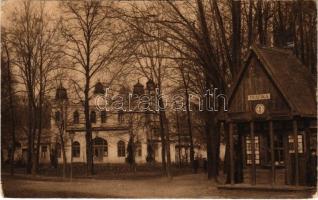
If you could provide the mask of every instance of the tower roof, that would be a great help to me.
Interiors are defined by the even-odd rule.
[[[95,94],[100,94],[104,95],[105,93],[104,85],[99,81],[95,84],[94,93]]]
[[[138,79],[138,81],[133,87],[133,94],[136,95],[143,95],[144,93],[144,87],[139,81]]]

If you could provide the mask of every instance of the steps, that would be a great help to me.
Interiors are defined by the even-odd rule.
[[[272,177],[271,171],[270,169],[256,169],[256,184],[271,184],[271,175]],[[276,174],[275,184],[278,185],[284,185],[285,183],[285,170],[283,169],[277,169],[275,170]],[[247,168],[243,170],[244,176],[244,183],[251,183],[251,168]]]

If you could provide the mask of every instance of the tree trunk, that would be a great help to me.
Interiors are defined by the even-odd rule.
[[[67,160],[66,156],[65,145],[63,136],[64,130],[65,129],[61,128],[60,133],[60,137],[61,145],[63,160],[63,178],[66,178],[66,170]],[[72,147],[71,149],[71,155],[72,153]]]
[[[303,7],[302,1],[300,1],[298,0],[298,9],[299,13],[298,11],[299,26],[300,42],[299,41],[300,45],[300,57],[303,64],[305,63],[305,51],[304,42],[305,44],[304,39],[304,32],[303,15],[303,10],[302,5]]]
[[[163,167],[165,170],[166,175],[170,178],[171,178],[170,165],[171,165],[170,148],[170,144],[169,131],[168,129],[166,117],[164,109],[164,104],[162,100],[162,98],[158,98],[159,102],[160,112],[159,110],[160,124],[160,131],[162,143],[162,152],[163,153],[162,157],[162,161]],[[161,91],[159,88],[159,92],[158,97],[161,97]],[[164,159],[167,159],[167,162],[165,162],[166,160]]]
[[[33,111],[32,98],[30,94],[29,94],[28,101],[28,114],[29,118],[28,121],[28,149],[27,164],[27,168],[26,170],[28,174],[30,174],[32,169],[32,163],[34,144],[34,136],[33,138],[34,133],[33,132],[34,128],[33,124],[34,120],[33,115]],[[31,92],[27,92],[29,93]]]
[[[213,4],[214,11],[220,32],[220,36],[222,43],[224,47],[224,51],[227,62],[231,71],[232,73],[233,71],[235,66],[232,65],[232,59],[230,54],[230,50],[226,37],[226,31],[224,25],[218,5],[216,0],[212,0]],[[198,4],[199,10],[202,10],[201,12],[204,13],[203,11],[203,7],[202,2],[199,0],[197,0]],[[208,32],[206,30],[204,34],[208,34]],[[205,20],[206,19],[201,19],[201,21]],[[212,5],[211,6],[212,8]]]
[[[11,127],[12,145],[10,159],[10,174],[13,175],[14,175],[14,162],[15,146],[16,142],[15,135],[15,114],[13,98],[13,94],[12,81],[10,65],[11,65],[10,60],[8,49],[5,46],[6,53],[8,57],[7,66],[8,67],[7,72],[8,80],[9,88],[8,86],[9,92],[9,102],[11,118]]]
[[[251,46],[251,45],[253,41],[253,0],[250,0],[249,3],[248,21],[247,24],[248,22],[248,47]]]
[[[206,136],[207,154],[207,167],[208,179],[214,178],[213,173],[213,168],[212,166],[214,162],[213,163],[213,159],[212,154],[213,154],[212,149],[212,139],[210,131],[210,124],[208,116],[208,113],[205,113],[205,132]]]
[[[43,66],[40,66],[40,86],[39,97],[38,114],[38,130],[37,141],[36,156],[36,160],[34,168],[35,171],[38,171],[40,152],[40,147],[42,131],[42,122],[43,100],[44,96],[43,79],[43,69],[42,71]]]
[[[165,127],[166,141],[166,146],[167,162],[166,169],[168,178],[171,179],[172,179],[171,168],[171,162],[170,145],[170,139],[168,123],[166,116],[165,111],[163,111],[163,115],[165,124],[164,123]]]
[[[64,140],[66,123],[65,123],[67,119],[66,111],[65,106],[63,101],[61,105],[60,103],[61,116],[62,116],[59,122],[56,122],[60,124],[58,124],[59,132],[59,136],[61,144],[60,149],[61,147],[62,152],[63,166],[63,178],[66,178],[67,170],[67,160],[65,148],[65,142]],[[72,143],[70,148],[71,154],[72,157]]]
[[[33,176],[36,175],[37,161],[38,158],[36,157],[37,155],[37,151],[39,151],[39,149],[37,149],[41,146],[37,143],[35,143],[36,133],[36,127],[37,125],[35,120],[33,123],[32,139],[33,137],[32,142],[32,149],[33,147],[32,153],[33,151],[32,156],[32,163],[31,172]],[[33,112],[34,114],[34,118],[36,121],[37,117],[36,112],[36,107]],[[36,146],[36,150],[35,148]]]
[[[87,170],[87,175],[93,175],[94,173],[93,159],[92,148],[92,134],[90,117],[89,98],[89,83],[90,81],[87,74],[85,89],[84,94],[85,92],[85,100],[84,107],[85,119],[86,137],[86,152]]]
[[[37,126],[38,130],[37,139],[35,157],[35,162],[32,168],[33,173],[36,174],[38,170],[39,165],[40,151],[41,138],[42,132],[42,100],[43,99],[42,92],[40,91],[39,104],[38,108],[39,110],[38,115],[38,119],[39,121]],[[42,90],[41,88],[40,90]]]
[[[166,142],[164,128],[163,115],[161,110],[159,110],[160,129],[161,146],[161,150],[162,164],[162,169],[165,174],[167,170],[166,155]],[[163,108],[163,103],[161,98],[160,97],[160,90],[158,95],[157,93],[157,99],[159,100],[159,104],[160,108]]]
[[[189,107],[190,106],[189,99],[189,95],[187,87],[185,90],[186,98],[186,108],[187,118],[188,128],[190,140],[190,159],[191,165],[193,169],[193,173],[195,173],[194,158],[194,146],[193,141],[192,128],[191,115]]]
[[[163,112],[159,111],[160,123],[160,129],[161,145],[161,152],[162,156],[161,154],[162,160],[162,169],[166,174],[167,170],[166,155],[166,142],[164,129],[164,125],[162,113]]]
[[[206,132],[207,136],[207,148],[209,145],[210,153],[209,155],[208,153],[208,177],[209,179],[214,178],[217,182],[218,170],[218,164],[219,160],[218,151],[219,153],[218,147],[219,149],[218,133],[215,121],[215,113],[207,111],[206,115],[206,122],[207,128]],[[210,158],[210,162],[209,160]]]
[[[207,107],[205,107],[204,115],[205,123],[205,128],[207,147],[207,158],[208,164],[207,168],[208,174],[208,179],[215,179],[216,182],[217,180],[218,172],[219,154],[218,156],[220,142],[218,134],[219,134],[216,123],[216,113],[213,112],[215,111],[209,111]],[[210,81],[206,76],[206,90],[211,88],[210,87]],[[209,99],[210,98],[206,98],[206,106]]]
[[[261,45],[265,45],[264,37],[263,22],[263,14],[262,9],[263,11],[262,4],[263,4],[262,0],[258,0],[260,1],[257,1],[257,19],[258,31],[259,41]]]
[[[178,151],[179,163],[179,167],[180,169],[182,165],[181,160],[181,142],[180,133],[179,118],[177,110],[175,111],[176,113],[176,120],[177,126],[178,144],[179,146]]]
[[[240,57],[241,59],[241,2],[236,0],[232,0],[232,60],[233,64],[232,64],[234,71],[234,75],[235,73],[236,75],[240,68],[241,62]]]

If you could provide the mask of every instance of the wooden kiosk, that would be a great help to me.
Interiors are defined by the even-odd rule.
[[[317,150],[317,127],[316,92],[314,80],[306,67],[304,67],[292,52],[286,49],[268,48],[256,46],[252,46],[246,63],[241,70],[234,84],[228,97],[228,112],[219,120],[224,122],[227,139],[227,144],[229,148],[230,176],[227,186],[232,186],[246,184],[253,186],[259,185],[280,186],[292,185],[297,187],[306,186],[313,186],[316,184]],[[237,178],[238,174],[242,177]]]

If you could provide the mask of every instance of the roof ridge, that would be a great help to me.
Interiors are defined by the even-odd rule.
[[[288,49],[284,49],[276,47],[259,46],[256,47],[258,48],[270,51],[278,52],[290,55],[292,52],[292,51]]]

